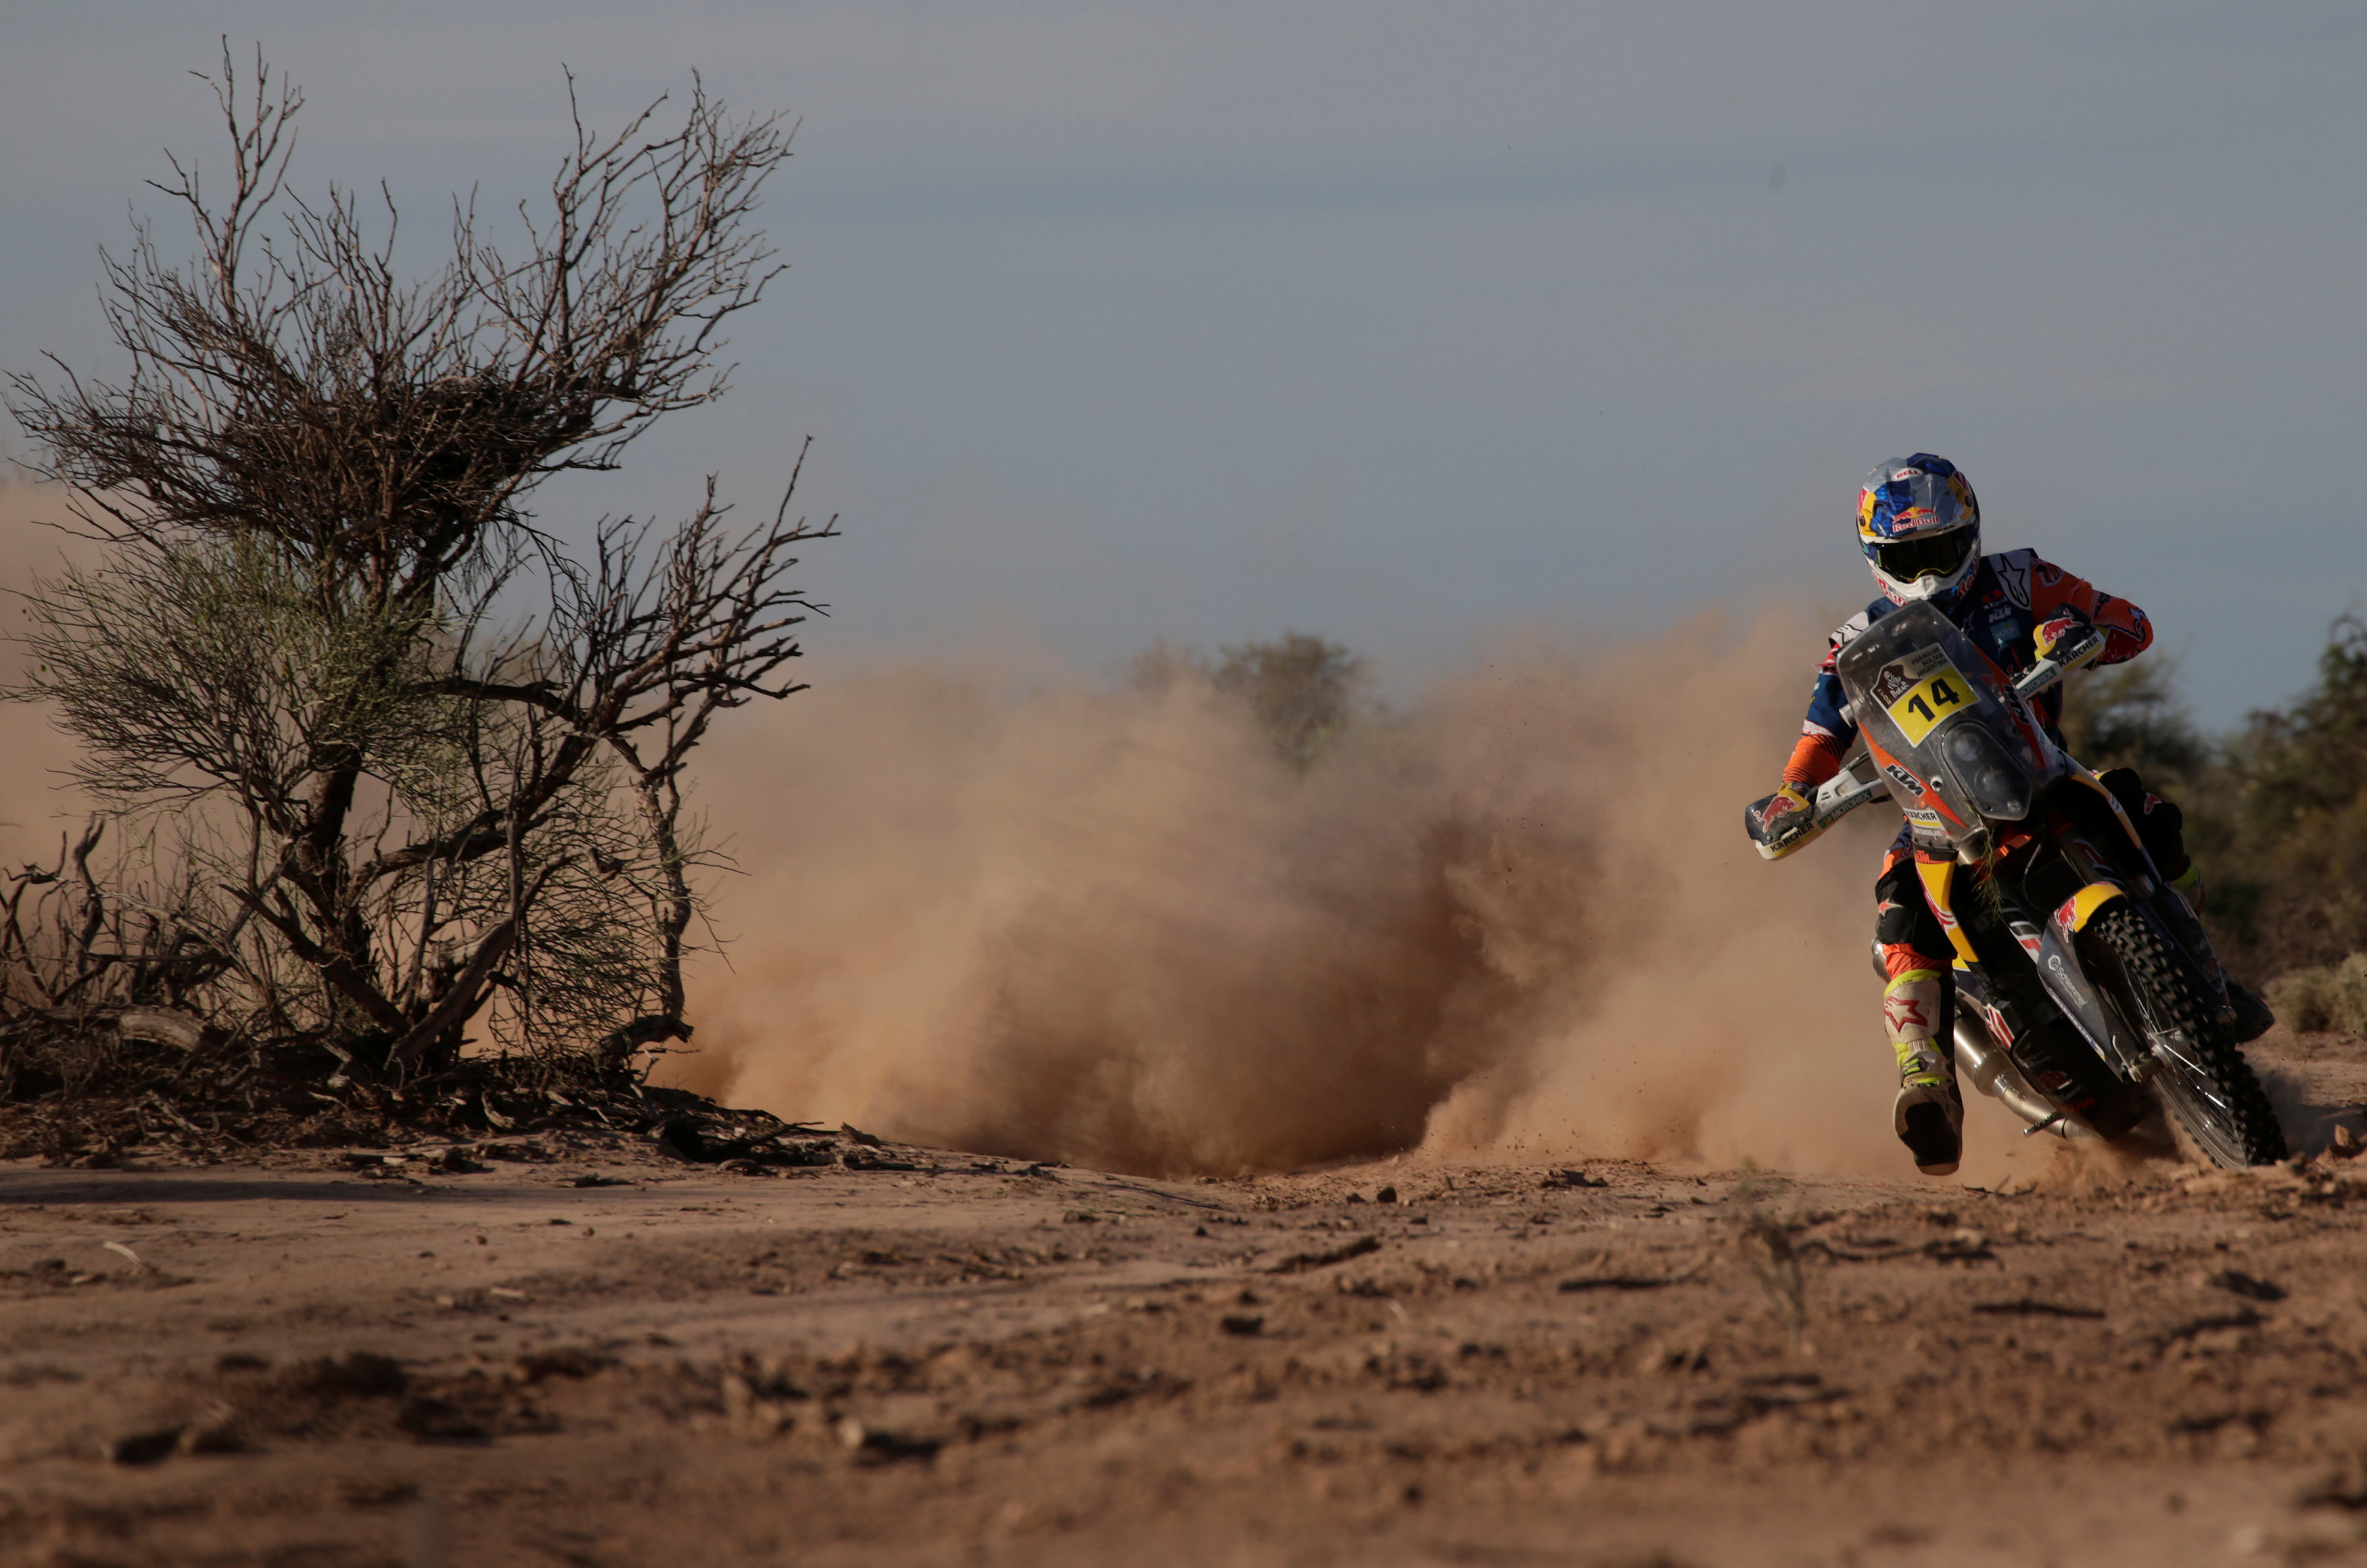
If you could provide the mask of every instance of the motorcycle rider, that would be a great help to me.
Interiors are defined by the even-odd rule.
[[[1757,827],[1770,834],[1789,812],[1808,812],[1816,787],[1836,775],[1857,734],[1835,666],[1841,649],[1893,608],[1919,600],[1933,604],[2010,676],[2017,676],[2093,626],[2107,634],[2093,664],[2122,663],[2151,646],[2153,626],[2138,606],[2103,592],[2026,549],[1982,555],[1977,502],[1965,476],[1943,457],[1918,453],[1883,464],[1867,476],[1859,496],[1857,534],[1882,595],[1833,632],[1784,783],[1762,808]],[[1943,839],[1922,844],[1905,824],[1886,855],[1876,885],[1876,943],[1886,977],[1883,1013],[1901,1076],[1893,1125],[1922,1172],[1953,1174],[1960,1159],[1962,1111],[1951,1040],[1954,949],[1926,897],[1914,863],[1950,860],[1954,850]],[[2184,850],[2179,808],[2147,792],[2135,772],[2123,767],[2098,776],[2129,815],[2156,865],[2200,915],[2203,904],[2202,871]],[[2238,1041],[2254,1038],[2273,1021],[2263,1003],[2230,982],[2227,987]],[[2059,684],[2033,704],[2051,739],[2061,745]]]

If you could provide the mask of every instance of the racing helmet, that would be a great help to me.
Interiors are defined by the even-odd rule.
[[[1969,483],[1952,462],[1931,453],[1919,453],[1884,463],[1868,474],[1860,493],[1857,516],[1860,543],[1882,592],[1896,604],[1928,599],[1947,606],[1977,570],[1980,558],[1978,505]]]

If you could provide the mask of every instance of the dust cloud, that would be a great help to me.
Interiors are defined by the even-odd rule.
[[[82,824],[89,807],[60,776],[73,760],[73,747],[52,726],[46,709],[0,703],[0,864],[17,866],[35,861],[55,863],[61,837]],[[71,522],[59,490],[12,481],[0,470],[0,686],[11,685],[25,674],[24,652],[16,639],[24,626],[22,593],[39,577],[54,573],[77,545],[70,536],[39,524]]]
[[[1138,693],[1030,660],[949,660],[843,676],[722,725],[701,762],[699,801],[742,870],[714,889],[728,959],[702,961],[691,999],[699,1051],[670,1064],[678,1082],[789,1116],[841,1120],[913,1142],[1149,1174],[1240,1173],[1394,1154],[1456,1159],[1625,1157],[1889,1173],[1886,1056],[1864,952],[1871,871],[1886,826],[1850,822],[1797,858],[1765,865],[1739,832],[1738,805],[1764,790],[1787,748],[1818,628],[1780,617],[1737,629],[1710,617],[1629,645],[1543,633],[1505,637],[1300,774],[1275,759],[1241,705],[1199,684]],[[72,751],[40,710],[0,705],[0,859],[46,862],[85,809],[60,780]],[[56,491],[0,484],[0,586],[20,589],[71,542],[31,523],[62,515]],[[0,641],[0,682],[18,674],[19,649]]]
[[[1274,759],[1242,710],[1204,687],[1116,692],[1082,678],[1011,692],[990,668],[891,668],[831,682],[741,723],[707,759],[702,798],[744,873],[717,889],[730,966],[708,961],[694,986],[700,1053],[674,1065],[679,1080],[728,1100],[945,1146],[1164,1176],[1294,1168],[1357,1157],[1647,1158],[1889,1172],[1898,1160],[1888,1129],[1889,1071],[1865,950],[1873,863],[1889,826],[1852,822],[1780,865],[1758,860],[1738,821],[1787,753],[1817,628],[1779,619],[1735,630],[1711,617],[1627,646],[1540,635],[1505,637],[1300,776]]]

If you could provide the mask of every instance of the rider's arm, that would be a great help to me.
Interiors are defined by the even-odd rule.
[[[2134,658],[2150,646],[2154,632],[2148,617],[2135,604],[2102,592],[2085,581],[2043,560],[2032,562],[2030,587],[2033,618],[2042,632],[2067,618],[2097,626],[2108,633],[2104,650],[2092,663],[2108,665]],[[2047,639],[2042,636],[2040,651],[2043,655]]]
[[[1797,742],[1783,775],[1785,784],[1805,789],[1812,789],[1836,775],[1856,733],[1856,727],[1841,716],[1842,691],[1837,675],[1829,668],[1820,674]]]
[[[1808,793],[1836,775],[1857,736],[1857,727],[1844,713],[1846,696],[1836,671],[1840,650],[1870,625],[1871,607],[1834,630],[1829,637],[1829,644],[1794,752],[1784,773],[1784,784]]]

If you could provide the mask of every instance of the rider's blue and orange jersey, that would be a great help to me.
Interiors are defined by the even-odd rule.
[[[2105,629],[2109,637],[2097,664],[2119,663],[2146,649],[2153,638],[2152,624],[2137,605],[2100,592],[2088,582],[2023,549],[1987,556],[1965,588],[1953,617],[1974,643],[2010,675],[2018,675],[2036,661],[2034,636],[2037,626],[2068,615]],[[1784,776],[1786,784],[1811,787],[1833,777],[1857,735],[1856,726],[1843,716],[1844,694],[1834,669],[1840,649],[1897,605],[1879,598],[1832,633],[1799,739]],[[2058,685],[2033,704],[2050,734],[2058,739],[2061,691]]]

